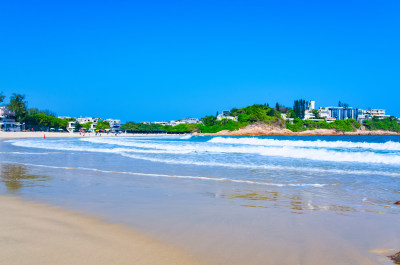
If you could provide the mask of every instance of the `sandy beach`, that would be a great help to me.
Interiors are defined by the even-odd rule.
[[[0,210],[3,214],[0,220],[0,263],[11,265],[35,264],[39,265],[52,264],[83,264],[92,265],[107,264],[139,264],[147,265],[159,264],[201,264],[188,255],[170,245],[163,244],[143,234],[116,224],[108,224],[96,218],[59,208],[33,202],[24,201],[15,197],[5,196],[0,196]]]
[[[6,132],[0,131],[0,139],[12,139],[35,138],[65,138],[88,137],[130,137],[153,136],[172,136],[175,134],[140,134],[124,133],[115,135],[114,133],[101,133],[97,134],[91,133],[79,133],[57,132]],[[181,135],[183,134],[178,134]]]

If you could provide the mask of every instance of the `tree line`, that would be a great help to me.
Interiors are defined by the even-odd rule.
[[[40,110],[36,108],[28,108],[28,103],[27,103],[25,95],[14,93],[10,96],[9,103],[5,105],[7,109],[15,113],[15,120],[25,125],[25,129],[43,130],[47,130],[50,128],[61,129],[65,130],[68,125],[68,120],[57,118],[55,113],[48,110]],[[3,93],[0,93],[0,104],[3,103],[6,97]]]

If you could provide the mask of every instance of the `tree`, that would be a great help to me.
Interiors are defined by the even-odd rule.
[[[5,96],[2,91],[0,94],[0,102],[1,104],[4,100],[5,98]]]
[[[311,111],[313,113],[316,119],[321,119],[320,112],[319,114],[318,110],[314,109]]]
[[[347,108],[349,107],[349,104],[345,103],[342,103],[340,100],[338,103],[338,107],[342,107]]]
[[[13,94],[10,99],[10,103],[7,106],[7,108],[15,113],[17,121],[21,122],[24,121],[25,118],[28,113],[27,108],[27,103],[28,102],[24,101],[25,97],[25,95],[24,95],[13,93]]]
[[[86,129],[88,132],[90,130],[92,122],[86,122],[88,123],[83,123],[82,126],[82,128]]]
[[[98,121],[96,125],[96,130],[101,130],[110,129],[110,125],[109,122],[105,121]]]
[[[308,102],[303,99],[299,99],[301,100],[295,100],[294,103],[293,109],[295,113],[298,118],[303,119],[305,115],[305,111],[307,107],[308,103]]]
[[[277,101],[275,108],[275,110],[280,111],[280,106],[278,102]]]
[[[293,109],[289,109],[286,114],[288,118],[297,118],[295,111]]]
[[[207,126],[212,126],[216,124],[216,122],[217,118],[214,116],[206,116],[201,119],[204,125]]]
[[[238,109],[236,108],[232,108],[230,111],[230,115],[233,116],[237,116],[238,114]]]
[[[74,125],[74,131],[76,132],[80,130],[82,126],[81,125],[77,120]]]

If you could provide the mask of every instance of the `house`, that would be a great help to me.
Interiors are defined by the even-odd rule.
[[[180,121],[187,124],[196,124],[200,123],[200,120],[197,118],[185,118]]]
[[[238,120],[238,118],[233,116],[230,116],[230,111],[222,111],[221,114],[217,115],[217,120],[220,121],[218,120],[228,119],[236,121]]]
[[[9,110],[5,107],[3,106],[4,107],[0,107],[0,131],[13,131],[11,132],[21,131],[21,125],[20,123],[15,121],[15,112],[13,112]]]
[[[377,118],[382,119],[390,117],[390,115],[386,115],[385,113],[385,109],[368,109],[366,110],[367,116],[367,117],[372,119],[374,117],[379,117]]]
[[[76,121],[69,121],[68,124],[67,131],[71,133],[72,132],[75,130],[75,125]]]
[[[304,113],[304,120],[316,119],[314,118],[316,118],[314,112],[313,114],[313,110],[315,110],[315,101],[309,101],[307,108]]]
[[[120,131],[121,125],[121,121],[116,119],[105,119],[107,120],[104,120],[108,122],[110,126],[110,130],[113,131]]]

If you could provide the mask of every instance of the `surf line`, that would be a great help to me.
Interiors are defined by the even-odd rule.
[[[315,183],[317,184],[295,183],[274,183],[262,182],[246,180],[242,180],[222,178],[209,177],[193,176],[189,176],[171,175],[161,174],[145,173],[120,171],[98,170],[100,169],[77,167],[78,168],[72,167],[53,166],[33,164],[8,161],[2,161],[3,163],[30,166],[38,167],[59,169],[70,170],[77,170],[99,172],[103,173],[116,174],[120,174],[140,176],[159,177],[173,178],[186,179],[190,179],[208,181],[215,181],[237,183],[241,183],[255,185],[273,186],[282,187],[288,186],[291,187],[314,187],[319,188],[323,187],[327,185],[338,185],[336,184],[323,184]]]

